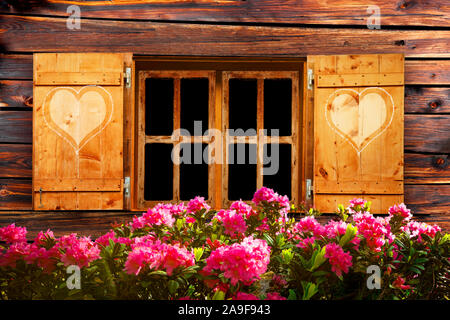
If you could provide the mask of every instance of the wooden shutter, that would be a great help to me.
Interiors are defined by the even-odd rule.
[[[124,54],[88,53],[74,53],[54,54],[34,54],[34,85],[33,134],[33,202],[35,210],[90,210],[123,209],[123,90]]]
[[[343,203],[346,207],[350,199],[360,197],[372,202],[372,213],[386,213],[390,205],[403,202],[403,188],[404,78],[404,56],[399,54],[379,54],[371,55],[308,56],[309,66],[313,65],[314,87],[314,206],[322,212],[335,212],[338,204]]]

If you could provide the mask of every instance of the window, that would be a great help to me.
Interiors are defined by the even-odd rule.
[[[250,201],[255,191],[264,185],[289,196],[296,204],[300,198],[301,138],[302,117],[299,88],[303,62],[289,62],[279,63],[264,61],[259,62],[203,61],[141,61],[136,64],[138,83],[136,99],[137,111],[137,208],[146,208],[160,202],[176,202],[189,200],[196,196],[203,196],[212,205],[217,208],[228,205],[236,200]]]

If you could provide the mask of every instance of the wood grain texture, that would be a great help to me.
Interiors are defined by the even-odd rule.
[[[405,116],[405,151],[420,153],[424,152],[441,154],[450,153],[450,115],[419,115],[409,114]]]
[[[449,164],[450,160],[448,154],[438,155],[428,155],[411,153],[407,153],[405,156],[405,183],[412,184],[423,184],[446,183],[450,184],[450,166]]]
[[[0,108],[23,108],[31,110],[33,102],[32,98],[33,94],[32,89],[32,81],[18,81],[4,80],[0,80]]]
[[[428,113],[433,114],[446,113],[450,113],[450,88],[446,87],[432,87],[410,86],[405,87],[405,113]]]
[[[450,185],[405,185],[405,202],[412,211],[413,214],[426,214],[434,216],[443,216],[448,222],[448,216],[450,213]]]
[[[83,17],[96,18],[150,20],[234,22],[292,24],[319,24],[352,25],[366,26],[368,19],[372,12],[368,10],[369,5],[377,5],[380,9],[382,25],[427,26],[450,26],[448,3],[444,0],[403,1],[379,0],[368,2],[364,0],[337,0],[331,1],[303,0],[248,0],[244,1],[234,0],[220,0],[216,1],[208,0],[193,1],[185,0],[142,0],[86,1],[82,2],[78,1],[48,0],[44,2],[34,1],[25,5],[20,2],[10,0],[3,2],[0,8],[0,12],[63,16],[67,16],[67,8],[71,3],[79,5]]]
[[[31,180],[0,179],[0,210],[24,210],[31,210],[32,206]],[[0,215],[2,214],[0,211]]]
[[[332,29],[320,28],[212,25],[96,20],[83,20],[81,29],[74,31],[66,28],[66,18],[31,17],[8,15],[1,20],[2,40],[6,51],[17,52],[129,52],[131,47],[135,54],[162,55],[227,56],[256,56],[295,57],[316,54],[404,53],[406,57],[450,57],[447,46],[450,39],[450,30],[380,30],[337,28]]]
[[[408,66],[405,70],[405,79],[406,83],[411,84],[416,84],[439,85],[441,84],[446,85],[450,85],[450,60],[432,60],[416,61],[412,60],[408,62]]]
[[[0,144],[0,177],[17,178],[31,178],[32,164],[32,145],[14,144]]]
[[[0,54],[0,79],[23,79],[32,80],[33,76],[33,72],[32,55],[28,54]]]
[[[32,112],[28,111],[0,111],[0,143],[32,143]]]

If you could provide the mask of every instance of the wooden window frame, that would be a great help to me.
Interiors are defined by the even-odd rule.
[[[307,127],[306,80],[306,58],[244,58],[174,57],[135,56],[133,60],[133,80],[137,79],[134,89],[134,102],[135,108],[131,108],[129,115],[132,125],[130,155],[126,160],[125,165],[131,167],[131,193],[130,210],[141,211],[153,206],[158,203],[172,203],[180,201],[176,197],[169,201],[143,201],[143,183],[145,176],[144,166],[141,155],[146,142],[154,142],[154,138],[142,138],[142,132],[145,136],[145,128],[140,125],[145,119],[141,109],[145,107],[145,87],[142,83],[144,75],[153,74],[176,74],[194,72],[215,72],[215,81],[209,83],[214,86],[214,94],[212,100],[210,97],[209,122],[209,128],[222,130],[222,136],[221,141],[211,141],[211,137],[191,137],[191,142],[200,142],[208,144],[216,143],[215,150],[223,150],[225,144],[224,127],[224,101],[223,88],[224,82],[222,75],[226,72],[235,72],[266,74],[284,72],[291,75],[296,74],[298,81],[295,80],[298,99],[292,103],[297,105],[292,114],[292,127],[291,136],[279,136],[279,144],[289,143],[293,146],[297,145],[297,150],[291,149],[291,168],[293,172],[291,186],[291,203],[298,205],[306,199],[305,189],[308,166],[307,162],[313,151],[307,148],[306,134]],[[219,209],[232,203],[226,199],[225,184],[227,178],[224,174],[228,166],[220,164],[209,164],[208,169],[208,184],[209,194],[208,201],[214,209]],[[170,136],[164,138],[167,143],[173,143]],[[260,181],[256,187],[262,186],[262,177]],[[262,118],[256,122],[264,121]],[[179,118],[174,120],[180,122]],[[178,127],[174,125],[174,130]],[[310,156],[306,157],[307,152]],[[227,155],[226,149],[224,155]]]

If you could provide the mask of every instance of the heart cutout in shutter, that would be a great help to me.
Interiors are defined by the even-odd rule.
[[[44,99],[43,110],[44,119],[48,127],[68,142],[74,149],[77,154],[83,147],[88,142],[105,128],[111,120],[113,111],[113,101],[110,93],[100,86],[87,86],[82,88],[78,91],[70,87],[59,87],[51,90]]]
[[[330,127],[343,138],[347,140],[355,149],[359,154],[368,145],[386,130],[392,122],[394,114],[394,103],[391,95],[384,89],[375,87],[371,87],[358,92],[352,89],[337,89],[328,99],[325,111],[327,121]]]

